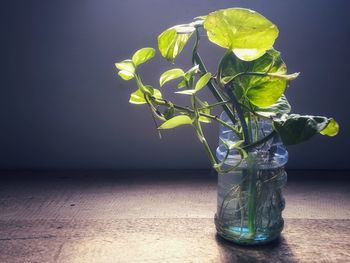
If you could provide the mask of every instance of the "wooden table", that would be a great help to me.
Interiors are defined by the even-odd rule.
[[[180,171],[136,172],[121,171],[117,172],[31,172],[2,173],[0,180],[0,263],[45,263],[58,262],[71,263],[158,262],[346,262],[350,262],[350,181],[342,179],[334,180],[294,180],[293,177],[302,178],[308,175],[317,175],[318,172],[289,172],[290,181],[285,192],[287,206],[284,213],[285,227],[281,239],[272,244],[258,247],[243,247],[232,244],[223,240],[216,235],[213,217],[216,207],[216,178],[207,171]]]

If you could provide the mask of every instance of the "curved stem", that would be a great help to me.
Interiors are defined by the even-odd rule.
[[[250,144],[242,147],[242,149],[246,150],[247,151],[248,151],[266,142],[271,139],[276,135],[277,135],[277,132],[274,130],[266,136],[261,139]]]
[[[216,88],[214,85],[212,80],[210,80],[207,85],[207,86],[213,95],[217,100],[217,101],[221,102],[225,101],[225,100],[218,90]],[[200,69],[203,73],[207,73],[207,70],[198,52],[197,51],[194,55],[194,59],[197,64],[198,64]],[[227,113],[228,117],[232,120],[232,123],[235,123],[235,119],[234,115],[232,111],[228,106],[229,105],[224,104],[223,106],[222,104],[223,110]]]
[[[194,111],[195,115],[193,123],[196,131],[197,136],[200,141],[204,147],[204,148],[213,167],[217,166],[217,163],[213,153],[212,152],[209,145],[206,140],[199,121],[199,115],[200,117],[198,110],[197,110],[195,94],[191,98],[192,104]]]
[[[235,109],[237,113],[237,115],[240,121],[240,123],[242,127],[245,143],[245,145],[249,145],[251,143],[248,129],[247,124],[244,117],[243,112],[235,96],[229,85],[229,86],[226,86],[226,91],[232,102],[233,106]]]
[[[239,131],[234,127],[222,120],[217,116],[212,115],[200,112],[198,112],[199,115],[205,117],[206,117],[215,121],[226,127],[236,134],[240,139],[242,139],[242,135],[240,131]],[[167,100],[163,99],[159,99],[152,97],[151,97],[154,102],[158,105],[162,106],[166,106],[169,107],[170,105],[170,104]],[[186,107],[181,106],[171,103],[175,109],[182,110],[180,111],[185,111],[189,113],[193,114],[195,113],[194,110],[191,109]]]

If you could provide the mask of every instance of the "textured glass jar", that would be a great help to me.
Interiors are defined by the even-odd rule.
[[[235,243],[249,245],[266,243],[278,238],[283,228],[284,222],[282,216],[282,211],[285,206],[282,190],[287,180],[287,175],[284,169],[284,166],[288,160],[288,153],[285,147],[282,143],[278,135],[277,135],[265,143],[249,152],[248,156],[236,169],[231,172],[218,175],[218,183],[217,212],[215,216],[215,222],[218,234],[224,238]],[[260,140],[272,131],[272,124],[268,121],[261,121],[257,123],[259,128],[256,134]],[[234,142],[239,140],[235,134],[226,127],[221,126],[219,135],[221,139],[229,140]],[[236,150],[232,150],[229,154],[224,166],[229,167],[238,164],[241,158],[239,154]],[[228,151],[219,139],[219,146],[216,152],[217,157],[221,162]],[[232,124],[226,113],[222,113],[220,118],[226,122]],[[252,129],[254,135],[255,127],[252,122],[253,129]]]

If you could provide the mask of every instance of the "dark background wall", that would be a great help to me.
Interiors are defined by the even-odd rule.
[[[127,58],[136,50],[145,46],[156,46],[156,36],[165,29],[175,24],[190,21],[193,17],[206,14],[216,9],[237,6],[250,8],[262,13],[280,27],[280,34],[275,47],[281,51],[290,71],[301,71],[301,76],[288,88],[287,95],[293,107],[293,112],[334,116],[341,125],[341,132],[335,139],[319,136],[301,145],[289,147],[290,157],[289,168],[328,169],[349,169],[349,119],[347,115],[350,91],[349,82],[350,36],[349,1],[344,0],[284,1],[272,0],[228,1],[196,0],[130,0],[126,1],[108,0],[75,0],[47,1],[35,0],[19,1],[1,1],[1,36],[0,143],[0,169],[63,169],[174,168],[209,168],[209,163],[192,130],[188,126],[164,132],[162,141],[158,139],[148,108],[128,104],[129,94],[136,88],[132,82],[125,82],[119,79],[114,68],[114,62]],[[159,74],[172,66],[158,56],[143,68],[145,82],[156,85]],[[200,50],[212,71],[224,50],[210,44],[203,44]],[[176,62],[176,66],[190,67],[189,46]],[[209,141],[215,147],[217,140],[217,125],[206,128]],[[165,93],[170,96],[173,90],[168,87]]]

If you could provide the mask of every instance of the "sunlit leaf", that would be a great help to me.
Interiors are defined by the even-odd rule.
[[[179,68],[175,68],[167,71],[162,74],[160,78],[160,85],[161,87],[167,82],[174,79],[179,78],[184,76],[185,74],[183,70]]]
[[[144,97],[144,93],[139,89],[136,90],[136,91],[131,94],[129,101],[129,103],[136,104],[146,104],[147,102]]]
[[[153,96],[158,99],[161,99],[162,97],[162,95],[159,89],[153,89]]]
[[[243,60],[248,61],[256,59],[265,54],[266,50],[271,49],[278,35],[278,28],[271,22],[259,13],[248,9],[238,8],[230,8],[228,9],[219,10],[209,14],[204,21],[204,27],[207,31],[207,34],[210,41],[224,48],[232,50],[236,56]]]
[[[135,67],[136,67],[141,64],[149,60],[154,57],[155,53],[155,51],[153,48],[145,47],[147,48],[143,48],[135,52],[132,58],[132,62],[134,63]]]
[[[134,74],[131,72],[124,70],[120,70],[118,73],[118,74],[121,78],[125,80],[129,80],[133,78],[134,78]]]
[[[149,96],[150,95],[158,99],[161,99],[162,97],[162,95],[159,89],[156,89],[149,85],[145,85],[143,88],[149,92]]]
[[[193,89],[191,89],[187,90],[179,91],[175,92],[176,94],[191,95],[195,94],[197,91]]]
[[[168,60],[173,61],[182,50],[195,29],[195,27],[191,26],[187,26],[179,25],[181,26],[176,26],[168,29],[161,33],[158,37],[158,47],[160,52],[162,56]]]
[[[278,51],[271,49],[266,52],[263,56],[253,61],[244,61],[240,59],[231,52],[227,52],[219,64],[218,75],[218,80],[223,86],[234,77],[234,92],[242,104],[247,99],[254,105],[260,108],[267,108],[277,102],[284,92],[287,84],[287,78],[281,77],[279,76],[286,75],[287,69]],[[258,76],[254,75],[241,75],[247,72],[259,73],[263,74]],[[273,74],[276,76],[268,76],[268,74]]]
[[[178,86],[176,87],[180,88],[178,89],[186,87],[186,80],[183,78],[178,84]]]
[[[319,132],[323,135],[334,136],[338,134],[339,130],[339,124],[332,118],[330,118],[328,123],[326,127],[322,130]]]
[[[178,115],[180,116],[176,116],[164,122],[158,129],[169,129],[174,128],[179,126],[188,124],[192,124],[192,120],[189,116],[185,115]]]
[[[291,111],[291,107],[285,95],[282,95],[275,104],[272,105],[267,108],[261,108],[257,107],[254,109],[255,113],[256,113],[261,116],[268,117],[282,116],[283,114],[287,114]]]
[[[132,60],[127,59],[129,60],[123,60],[122,62],[116,63],[115,64],[116,68],[120,70],[127,71],[133,73],[134,73],[135,69],[135,67],[132,61]]]
[[[211,73],[208,72],[202,76],[197,82],[195,86],[195,90],[198,91],[200,90],[207,85],[208,81],[209,82],[211,78]]]

